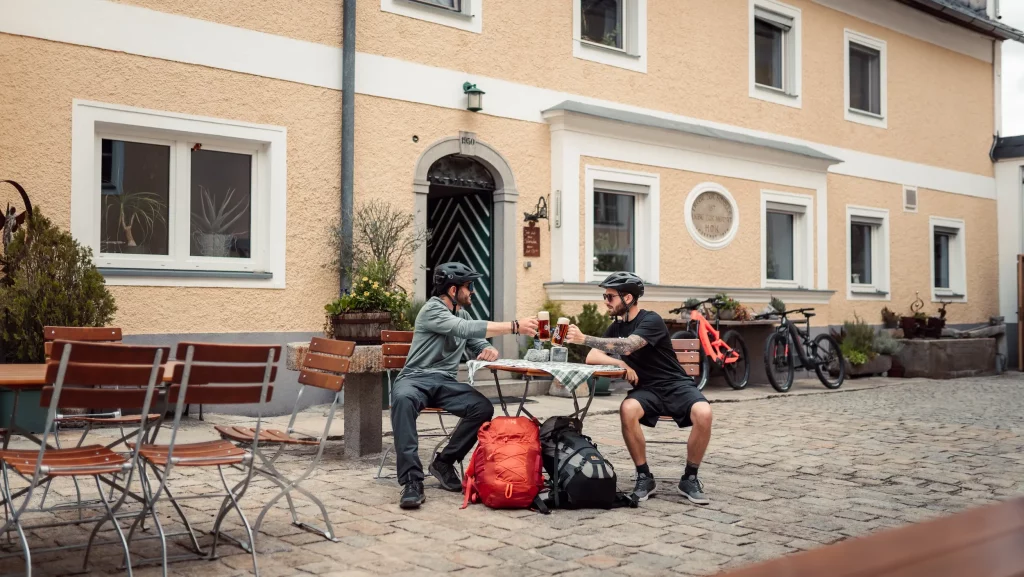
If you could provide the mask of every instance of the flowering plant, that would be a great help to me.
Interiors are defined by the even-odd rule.
[[[409,330],[412,326],[413,319],[407,318],[410,305],[409,295],[402,288],[387,287],[380,281],[364,275],[355,277],[352,287],[347,293],[325,305],[325,310],[330,317],[350,312],[387,312],[391,314],[392,320],[398,330]]]

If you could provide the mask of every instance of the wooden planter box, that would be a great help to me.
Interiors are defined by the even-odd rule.
[[[331,321],[333,329],[333,338],[337,340],[352,341],[360,345],[376,345],[382,343],[380,336],[382,330],[397,330],[389,312],[353,312],[344,313],[331,317]]]

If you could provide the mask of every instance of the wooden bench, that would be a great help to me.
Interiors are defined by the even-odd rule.
[[[1016,577],[1024,575],[1024,497],[968,510],[957,514],[884,531],[719,574],[723,577],[856,577],[864,576],[881,577]]]
[[[391,371],[400,370],[404,367],[411,348],[414,332],[410,331],[381,331],[382,347],[382,363],[387,375],[389,407],[390,409],[392,382]],[[422,434],[418,437],[441,437],[431,453],[435,453],[450,436],[455,427],[450,430],[444,425],[443,416],[456,416],[442,408],[428,407],[421,412],[437,415],[442,433],[438,434]],[[383,453],[375,479],[388,478],[381,475],[386,458],[393,451],[393,445]],[[460,461],[460,470],[463,465]],[[461,421],[461,417],[455,426]]]

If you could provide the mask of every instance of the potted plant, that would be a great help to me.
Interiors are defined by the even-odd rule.
[[[831,331],[832,336],[840,343],[840,349],[843,355],[847,375],[852,377],[881,374],[887,372],[891,366],[891,355],[878,355],[877,344],[878,336],[875,329],[855,314],[855,321],[845,321],[840,331]]]
[[[124,190],[118,193],[103,193],[102,200],[104,221],[115,222],[124,234],[124,239],[115,241],[118,246],[118,252],[133,254],[143,253],[145,244],[152,235],[158,222],[166,225],[167,221],[166,215],[168,207],[157,193]],[[114,247],[105,247],[106,250]]]
[[[408,330],[412,328],[418,307],[413,307],[406,290],[398,284],[398,279],[410,257],[429,236],[429,231],[416,229],[413,214],[395,209],[387,201],[373,200],[361,205],[356,209],[353,221],[353,239],[351,244],[346,243],[340,224],[331,225],[330,236],[336,257],[327,266],[337,273],[351,275],[352,285],[347,292],[325,306],[326,315],[325,332],[331,337],[342,340],[352,340],[361,344],[380,344],[380,330]]]
[[[899,325],[900,317],[886,306],[881,310],[881,314],[883,321],[883,326],[888,329],[896,329]]]
[[[714,296],[721,301],[720,307],[718,309],[718,320],[733,320],[737,311],[740,307],[740,303],[724,293],[720,293]]]
[[[782,300],[777,297],[771,296],[770,301],[770,305],[772,309],[776,312],[781,313],[785,311],[785,304]]]
[[[235,198],[235,188],[229,188],[223,197],[215,198],[205,186],[200,185],[200,199],[198,211],[193,210],[192,217],[193,237],[196,243],[199,254],[203,256],[220,257],[231,256],[233,235],[231,229],[246,213],[249,207],[249,197],[242,196],[242,202],[237,202]]]
[[[109,325],[116,311],[114,298],[106,287],[103,277],[93,264],[91,249],[82,246],[69,233],[58,228],[36,208],[24,227],[16,231],[3,259],[7,266],[7,274],[0,279],[0,331],[2,335],[4,363],[41,363],[45,361],[44,326],[74,326],[93,327]],[[23,391],[19,401],[18,424],[33,432],[41,432],[45,423],[46,409],[40,407],[39,391]],[[0,427],[12,412],[9,406],[13,393],[0,391]]]

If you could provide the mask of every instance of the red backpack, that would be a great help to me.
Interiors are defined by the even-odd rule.
[[[533,504],[544,485],[538,422],[530,417],[495,417],[480,427],[478,434],[478,443],[464,476],[463,483],[465,496],[462,508],[466,508],[470,502],[480,502],[492,508],[528,508]]]

